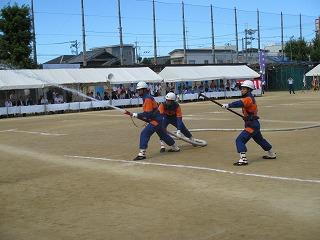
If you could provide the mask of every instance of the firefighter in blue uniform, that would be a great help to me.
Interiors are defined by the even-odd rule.
[[[191,140],[193,140],[192,134],[190,132],[186,127],[183,122],[182,119],[182,113],[180,105],[176,102],[176,96],[173,92],[169,92],[165,97],[166,101],[165,102],[160,104],[159,109],[159,111],[163,119],[162,124],[165,130],[169,124],[174,125],[177,129],[177,134],[180,138],[183,135]],[[165,146],[164,142],[160,139],[160,146],[161,144],[160,152],[165,152]]]
[[[132,116],[141,119],[148,121],[147,125],[142,131],[140,135],[140,150],[136,158],[132,160],[141,160],[146,159],[146,151],[148,147],[148,143],[153,133],[156,132],[160,139],[161,139],[170,147],[169,152],[179,152],[180,148],[176,144],[172,137],[168,135],[166,131],[162,126],[162,119],[158,109],[158,105],[154,98],[149,94],[148,85],[144,82],[139,82],[136,89],[139,95],[143,100],[143,112],[139,113],[132,113]]]
[[[265,139],[263,137],[260,130],[260,124],[258,120],[259,118],[257,115],[258,110],[256,102],[252,94],[252,90],[256,89],[252,81],[246,79],[241,85],[241,91],[242,99],[228,104],[222,104],[222,108],[242,108],[242,110],[244,117],[245,124],[245,128],[236,139],[236,146],[237,150],[240,155],[240,159],[233,165],[240,166],[247,165],[248,161],[246,157],[247,147],[246,149],[246,144],[251,138],[268,153],[262,158],[267,159],[275,159],[277,154],[273,152],[271,144]]]

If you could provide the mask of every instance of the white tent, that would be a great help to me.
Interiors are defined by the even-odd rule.
[[[318,64],[318,65],[305,74],[305,76],[309,77],[316,76],[320,76],[320,64]]]
[[[175,82],[196,81],[214,80],[221,79],[253,79],[261,76],[256,72],[245,65],[228,65],[220,66],[183,66],[179,67],[175,66],[170,67],[166,67],[158,74],[163,78],[165,82]]]
[[[39,88],[43,88],[46,84],[43,82],[37,79],[28,77],[29,76],[20,76],[22,75],[13,70],[0,70],[0,90],[22,89]]]
[[[163,80],[160,76],[147,67],[143,67],[139,68],[99,68],[77,69],[55,69],[33,70],[0,70],[0,90],[18,89],[39,88],[52,85],[72,84],[81,83],[106,83],[107,79],[112,84],[136,83],[140,81],[144,81],[149,83],[162,82]]]

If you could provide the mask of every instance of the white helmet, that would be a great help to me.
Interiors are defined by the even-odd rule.
[[[166,100],[171,100],[175,101],[176,100],[176,96],[173,92],[169,92],[165,97]]]
[[[245,80],[241,85],[241,87],[246,87],[253,90],[255,89],[254,83],[250,80]]]
[[[143,89],[148,88],[148,87],[147,83],[142,81],[143,82],[138,82],[137,85],[136,89],[139,90],[139,89]]]

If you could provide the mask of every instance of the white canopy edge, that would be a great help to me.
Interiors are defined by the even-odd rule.
[[[165,82],[176,82],[197,81],[213,80],[222,79],[252,79],[260,77],[260,75],[249,67],[245,65],[225,65],[223,66],[183,66],[179,67],[179,66],[166,67],[158,74],[163,78]]]
[[[136,83],[140,81],[144,81],[150,83],[162,82],[164,79],[147,67],[140,67],[138,68],[99,68],[77,69],[54,69],[20,70],[0,70],[0,90],[21,89],[42,88],[48,86],[53,86],[67,84],[90,83],[105,83],[108,81],[112,84]]]
[[[305,76],[309,77],[316,76],[320,76],[320,64],[318,64],[318,65],[305,74]]]

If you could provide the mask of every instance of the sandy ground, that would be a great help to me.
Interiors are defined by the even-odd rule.
[[[272,144],[278,155],[277,160],[262,160],[263,150],[252,141],[248,143],[249,166],[238,167],[231,165],[239,157],[235,150],[234,141],[239,131],[206,131],[194,132],[194,136],[206,140],[209,145],[200,149],[179,141],[182,151],[178,153],[160,153],[157,135],[152,136],[147,154],[148,160],[136,163],[131,161],[137,154],[142,121],[134,120],[139,127],[135,127],[129,118],[116,111],[96,111],[88,112],[5,119],[0,120],[0,240],[113,239],[168,239],[172,240],[255,239],[320,239],[320,155],[319,151],[320,128],[291,131],[270,131],[262,133]],[[296,128],[320,124],[320,93],[309,92],[290,95],[286,92],[270,93],[257,99],[263,129],[273,129]],[[185,124],[191,129],[234,129],[243,127],[242,121],[235,115],[208,102],[182,104]],[[128,109],[135,112],[140,109]]]

